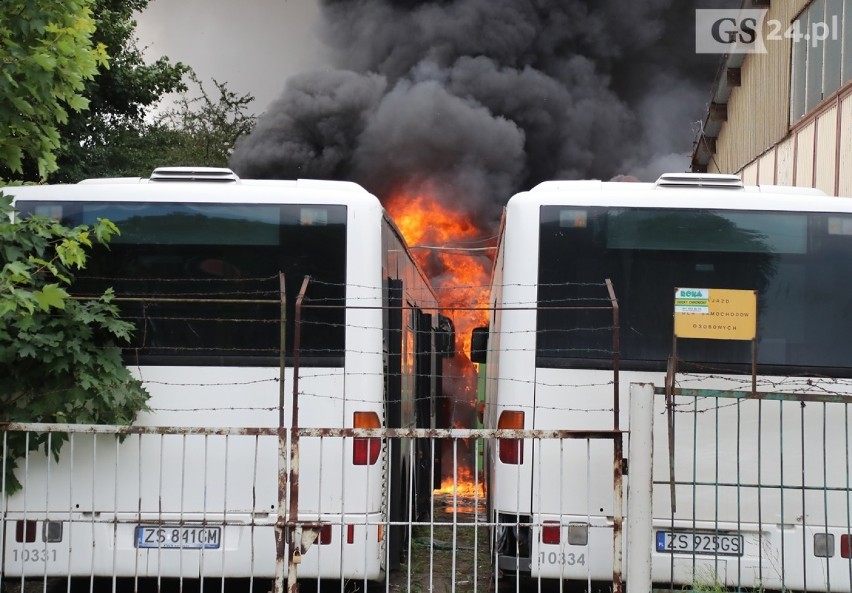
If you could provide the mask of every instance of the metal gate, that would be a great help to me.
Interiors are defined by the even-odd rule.
[[[59,462],[37,450],[20,460],[17,475],[23,489],[13,494],[7,480],[2,483],[0,539],[3,543],[1,586],[8,590],[284,590],[287,575],[307,574],[311,565],[335,565],[360,538],[382,537],[385,566],[389,566],[390,546],[400,548],[401,564],[386,572],[384,582],[302,576],[298,582],[304,586],[340,589],[375,587],[396,591],[555,590],[561,582],[518,579],[509,571],[494,571],[494,522],[488,511],[487,494],[476,466],[477,451],[502,439],[559,440],[622,438],[620,434],[561,431],[447,429],[299,429],[302,442],[377,438],[384,449],[397,438],[421,445],[404,447],[413,473],[419,451],[444,451],[443,487],[427,491],[425,513],[415,514],[413,503],[404,521],[388,521],[390,500],[381,520],[362,515],[321,522],[289,514],[289,433],[275,428],[218,428],[8,424],[2,429],[3,465],[8,465],[7,442],[44,433],[50,439],[68,436]],[[613,555],[624,550],[628,590],[655,588],[848,591],[852,569],[852,501],[849,446],[850,403],[839,384],[834,393],[810,393],[680,390],[668,406],[662,389],[650,385],[632,385],[631,406],[646,398],[645,412],[631,408],[625,546],[613,544],[593,553]],[[201,451],[208,461],[195,465],[186,464],[190,450]],[[299,554],[289,555],[291,536],[298,543]],[[539,534],[546,525],[528,525]],[[350,484],[353,494],[364,484]],[[423,493],[408,491],[411,500]]]
[[[42,424],[10,424],[2,426],[4,468],[9,461],[6,451],[9,439],[47,435],[47,440],[67,438],[59,461],[35,450],[20,460],[16,475],[22,486],[16,493],[3,481],[0,538],[3,546],[0,585],[5,590],[49,591],[140,590],[281,590],[301,584],[313,588],[340,589],[378,587],[390,591],[482,591],[537,586],[512,574],[494,570],[494,524],[489,518],[486,493],[476,462],[478,449],[499,439],[612,439],[616,435],[562,431],[445,429],[299,429],[301,441],[340,439],[381,439],[382,448],[398,438],[422,445],[406,447],[413,474],[418,450],[443,451],[445,472],[441,489],[429,489],[427,512],[416,517],[413,503],[404,521],[389,521],[389,507],[380,521],[366,515],[344,516],[338,521],[318,521],[291,515],[289,479],[289,432],[271,428],[146,427]],[[384,539],[384,566],[390,566],[390,546],[401,547],[401,564],[386,572],[383,583],[351,578],[297,577],[306,567],[338,563],[367,536]],[[278,464],[277,475],[263,471],[270,461]],[[200,450],[205,462],[190,464]]]
[[[845,380],[787,379],[784,385],[790,392],[771,391],[766,381],[759,392],[709,389],[676,389],[673,397],[665,398],[665,390],[651,385],[631,384],[631,406],[630,477],[627,527],[630,557],[627,570],[628,585],[644,591],[652,585],[673,590],[688,587],[695,589],[849,591],[852,572],[852,491],[850,487],[850,411],[849,385]]]

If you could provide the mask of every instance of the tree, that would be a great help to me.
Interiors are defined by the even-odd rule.
[[[176,106],[164,112],[146,132],[150,144],[160,148],[157,152],[160,164],[179,165],[198,165],[227,167],[231,152],[238,138],[250,133],[256,121],[256,116],[247,110],[255,98],[250,94],[238,94],[228,89],[226,84],[212,79],[218,93],[218,98],[212,98],[194,72],[190,71],[189,78],[197,88],[197,96],[184,91],[179,97]]]
[[[58,129],[61,141],[56,160],[58,167],[48,177],[49,182],[75,182],[85,178],[124,175],[133,164],[123,152],[125,144],[143,135],[147,127],[146,118],[163,97],[171,93],[187,90],[182,78],[190,69],[182,63],[171,63],[167,57],[161,57],[152,63],[146,63],[135,34],[136,23],[132,15],[147,8],[149,0],[88,0],[92,6],[96,28],[92,33],[92,40],[109,55],[109,68],[99,67],[96,76],[88,78],[80,93],[89,102],[86,113],[71,113]],[[24,171],[13,178],[28,181],[35,181],[41,178],[35,164],[31,161],[24,163]]]
[[[11,199],[0,194],[0,421],[127,424],[145,407],[149,395],[123,364],[119,344],[128,340],[134,325],[120,319],[111,290],[96,299],[72,299],[66,290],[73,282],[73,271],[85,267],[89,250],[96,244],[106,245],[118,230],[110,221],[99,219],[96,225],[68,228],[47,217],[35,216],[13,221]],[[14,474],[17,459],[47,443],[47,434],[31,434],[28,441],[25,433],[9,432],[6,436],[9,458],[5,467],[7,489],[12,493],[21,486]],[[51,452],[57,456],[65,436],[57,433],[50,440]]]
[[[38,2],[26,0],[7,0],[0,13],[0,161],[13,175],[22,173],[24,160],[29,160],[34,178],[41,179],[57,168],[54,152],[61,146],[59,126],[68,125],[71,114],[80,114],[89,104],[84,92],[86,81],[92,80],[98,68],[107,69],[107,56],[105,46],[92,39],[95,27],[91,14],[92,0],[45,0]]]
[[[231,151],[237,138],[250,132],[257,118],[248,110],[255,98],[249,94],[240,95],[228,89],[227,84],[213,80],[218,95],[210,93],[191,70],[188,77],[193,87],[178,95],[173,106],[162,112],[142,127],[116,131],[111,140],[111,147],[102,151],[95,149],[93,158],[98,160],[98,177],[148,177],[154,168],[161,166],[227,166]]]
[[[118,229],[107,220],[70,229],[48,218],[36,216],[13,221],[11,199],[0,194],[0,422],[17,421],[36,422],[129,423],[146,405],[148,394],[122,363],[119,343],[128,340],[134,325],[120,319],[110,290],[96,299],[80,300],[70,297],[66,289],[73,283],[73,272],[85,266],[89,251],[96,243],[106,245]],[[60,133],[85,120],[78,114],[94,104],[89,99],[99,65],[104,73],[107,65],[106,45],[94,40],[94,22],[90,13],[93,0],[8,0],[0,17],[0,171],[41,180],[58,167],[54,153],[60,146]],[[52,454],[57,455],[66,436],[9,432],[5,434],[4,482],[9,493],[21,487],[14,473],[19,457],[49,442]]]

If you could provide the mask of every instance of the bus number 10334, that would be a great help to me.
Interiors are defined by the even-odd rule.
[[[539,564],[564,565],[568,566],[585,565],[585,554],[581,554],[558,552],[539,552]]]

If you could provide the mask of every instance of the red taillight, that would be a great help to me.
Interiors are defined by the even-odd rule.
[[[347,543],[350,544],[354,543],[354,530],[355,532],[354,525],[348,525],[347,528]]]
[[[318,541],[319,545],[329,545],[332,541],[332,526],[329,524],[322,526],[320,530]]]
[[[499,457],[500,461],[506,464],[523,464],[524,443],[522,439],[499,439]],[[518,411],[505,411],[501,413],[498,422],[498,429],[524,429],[524,412]]]
[[[852,558],[852,535],[846,534],[841,535],[840,542],[840,554],[842,558]]]
[[[353,455],[353,464],[358,465],[372,465],[377,462],[381,448],[381,438],[371,437],[369,438],[354,438]],[[378,415],[374,412],[355,412],[353,424],[355,428],[380,428],[380,421]]]
[[[551,544],[556,545],[560,544],[561,536],[561,524],[557,521],[544,521],[542,528],[542,544]]]
[[[20,520],[16,522],[16,542],[21,543],[30,543],[35,541],[36,535],[37,522],[29,520],[25,521]]]

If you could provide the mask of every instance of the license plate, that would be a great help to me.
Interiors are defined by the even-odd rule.
[[[743,556],[743,537],[739,534],[711,532],[656,531],[656,550],[660,553],[684,553],[702,555],[720,555]]]
[[[136,548],[143,548],[206,549],[219,549],[221,541],[221,527],[199,526],[174,526],[168,525],[146,526],[139,525],[136,529]]]

